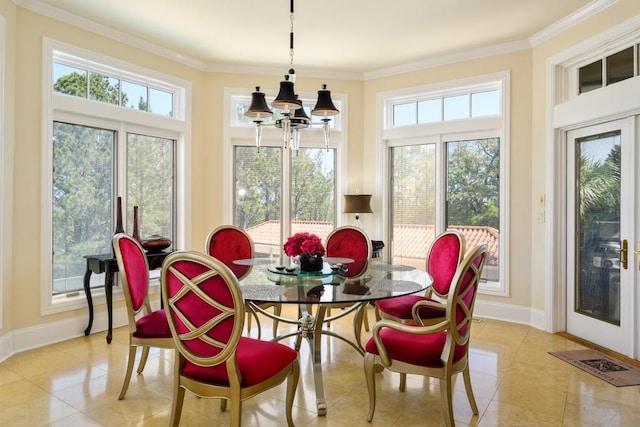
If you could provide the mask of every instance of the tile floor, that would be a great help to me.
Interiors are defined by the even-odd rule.
[[[457,382],[454,399],[455,420],[459,426],[640,426],[640,386],[617,388],[593,377],[548,354],[552,350],[579,348],[573,341],[526,326],[491,320],[482,319],[473,325],[470,366],[474,391],[480,412],[478,416],[472,416],[460,377]],[[111,345],[106,344],[104,331],[15,355],[0,364],[0,426],[168,426],[170,414],[173,357],[171,351],[153,349],[143,375],[133,376],[125,401],[117,401],[126,363],[127,347],[126,328],[117,328]],[[366,423],[368,401],[361,356],[349,346],[334,338],[325,337],[323,343],[323,368],[328,409],[326,417],[318,417],[315,412],[315,397],[308,348],[304,342],[300,354],[301,377],[295,402],[294,419],[297,426],[367,426],[402,427],[443,425],[438,381],[409,376],[405,393],[398,392],[398,374],[385,371],[378,375],[378,403],[373,423]],[[284,385],[246,402],[243,407],[243,426],[284,426]],[[228,413],[220,413],[217,400],[195,398],[187,395],[181,422],[182,426],[220,426],[229,424]],[[331,323],[331,329],[346,335],[350,332],[350,317]]]

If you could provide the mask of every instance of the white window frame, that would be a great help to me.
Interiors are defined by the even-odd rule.
[[[176,157],[176,237],[175,248],[186,247],[190,244],[185,228],[190,214],[190,161],[191,122],[190,118],[191,90],[190,82],[143,68],[47,38],[43,38],[42,113],[42,195],[41,218],[42,236],[40,257],[42,266],[51,266],[53,261],[52,252],[52,175],[53,153],[51,141],[53,137],[53,121],[59,121],[103,128],[116,131],[117,163],[117,188],[123,188],[125,184],[126,133],[139,133],[177,140]],[[149,76],[149,81],[162,82],[171,87],[174,94],[174,117],[169,117],[53,92],[53,61],[58,54],[87,59],[88,63],[100,64],[120,70],[119,76],[126,75]],[[41,315],[78,309],[87,306],[84,291],[73,297],[52,295],[53,279],[52,268],[46,267],[41,269]],[[105,301],[104,288],[95,288],[92,293],[94,305]],[[122,292],[114,288],[113,301],[122,299]],[[153,292],[159,292],[159,286],[155,285]]]
[[[223,166],[223,200],[230,202],[224,204],[223,221],[230,224],[234,222],[234,181],[234,146],[255,146],[255,126],[233,126],[232,110],[236,101],[245,99],[248,104],[251,98],[251,89],[225,88],[224,93],[224,126],[223,135],[224,141],[223,156],[225,160]],[[348,114],[348,105],[347,96],[343,94],[332,93],[333,100],[341,114],[332,117],[333,127],[331,128],[329,148],[335,149],[336,162],[335,179],[335,212],[336,227],[346,223],[347,218],[343,212],[343,203],[341,195],[347,192],[345,180],[346,174],[346,154]],[[320,148],[325,147],[323,132],[322,128],[309,128],[301,131],[300,148]],[[282,131],[272,126],[263,128],[261,146],[277,147],[282,146]],[[287,197],[282,197],[282,224],[287,228],[290,223],[289,201]],[[305,105],[311,105],[316,95],[308,92],[299,92],[299,97]],[[264,91],[268,103],[278,94],[274,91]],[[283,176],[289,176],[288,162],[283,159]],[[283,191],[289,192],[285,181]],[[311,116],[313,123],[320,120]],[[285,228],[284,233],[289,234]],[[289,148],[284,154],[288,154]]]
[[[436,143],[436,160],[439,166],[443,165],[445,142],[473,139],[500,138],[500,250],[500,280],[496,282],[484,282],[480,284],[479,293],[503,297],[510,296],[509,273],[509,198],[510,178],[509,168],[510,78],[510,71],[500,72],[447,82],[380,93],[377,98],[378,117],[383,119],[379,121],[378,136],[378,170],[384,170],[385,174],[378,174],[377,188],[381,189],[381,201],[389,200],[391,188],[389,172],[390,168],[389,147],[413,144],[418,138],[423,141]],[[501,115],[453,120],[410,126],[392,127],[392,106],[400,100],[422,99],[475,92],[494,88],[501,89]],[[389,229],[382,229],[382,224],[390,224],[389,210],[380,205],[376,211],[381,217],[378,232],[385,241],[389,241]],[[445,168],[440,166],[436,196],[438,204],[444,206],[446,194],[442,187],[445,180]],[[441,208],[435,222],[436,229],[444,229],[445,211]]]

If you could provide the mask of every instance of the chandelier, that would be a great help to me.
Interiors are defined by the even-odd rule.
[[[261,143],[263,126],[275,126],[283,131],[283,148],[298,149],[300,142],[300,130],[308,128],[312,125],[318,124],[322,125],[324,136],[325,145],[328,149],[330,138],[330,117],[339,114],[339,110],[334,105],[329,91],[326,84],[322,84],[321,88],[318,92],[317,103],[311,112],[312,116],[320,116],[320,122],[313,123],[309,116],[305,113],[302,102],[295,92],[294,85],[296,77],[293,66],[294,52],[294,0],[290,0],[290,35],[289,40],[290,70],[284,76],[284,80],[280,82],[280,87],[278,95],[272,103],[273,108],[282,110],[281,117],[272,124],[265,124],[263,120],[273,115],[266,102],[264,93],[260,91],[260,87],[256,86],[256,91],[252,93],[250,108],[245,112],[245,116],[253,118],[256,128],[255,139],[259,150]]]

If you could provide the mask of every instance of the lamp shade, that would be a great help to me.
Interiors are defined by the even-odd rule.
[[[327,84],[323,84],[322,89],[318,91],[318,96],[316,105],[312,111],[312,115],[319,116],[331,116],[339,114],[339,110],[335,106],[331,98],[331,92],[326,89]]]
[[[285,75],[285,80],[280,82],[280,89],[278,94],[276,98],[272,103],[272,107],[288,110],[294,110],[298,109],[302,107],[301,103],[298,103],[295,94],[294,83],[289,80],[289,75]]]
[[[256,87],[256,91],[252,93],[251,103],[249,109],[245,112],[245,116],[252,117],[258,119],[265,117],[269,117],[272,115],[272,111],[269,108],[266,102],[264,93],[260,91],[260,86]]]
[[[373,212],[370,205],[370,202],[372,195],[368,194],[358,194],[354,195],[344,195],[344,199],[345,203],[344,208],[344,213],[371,213]]]

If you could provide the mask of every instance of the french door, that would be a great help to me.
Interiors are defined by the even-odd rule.
[[[637,277],[638,259],[634,253],[638,240],[635,236],[636,222],[640,216],[635,171],[640,164],[637,159],[637,151],[634,147],[635,118],[628,118],[577,129],[567,132],[567,308],[567,332],[571,334],[625,355],[633,355],[634,336],[633,313],[635,306],[635,284]]]

